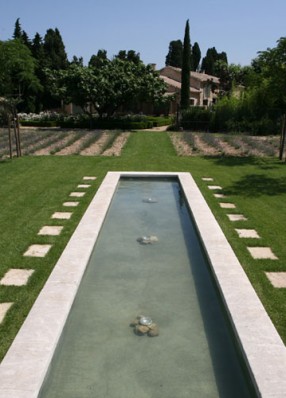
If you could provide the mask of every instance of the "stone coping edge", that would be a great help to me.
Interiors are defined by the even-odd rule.
[[[0,398],[37,398],[40,390],[79,286],[120,177],[178,177],[185,195],[203,245],[239,344],[257,391],[257,395],[261,397],[281,398],[286,396],[286,349],[283,343],[216,220],[192,177],[189,173],[140,172],[108,172],[57,263],[0,366]]]

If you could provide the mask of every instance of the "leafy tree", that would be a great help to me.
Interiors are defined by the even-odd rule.
[[[127,50],[120,50],[118,54],[114,57],[125,61],[135,62],[133,63],[138,64],[141,62],[142,62],[140,58],[140,54],[135,52],[134,50],[128,50],[128,52],[125,51]]]
[[[94,67],[96,68],[101,66],[107,62],[105,61],[108,61],[107,55],[107,51],[103,49],[99,49],[101,50],[98,50],[97,55],[92,55],[88,64],[90,67]]]
[[[166,63],[165,61],[166,66],[171,66],[181,68],[182,66],[183,46],[183,44],[181,40],[174,40],[176,41],[171,41],[169,45],[169,51],[166,57]]]
[[[54,93],[56,94],[67,103],[72,102],[81,107],[86,113],[91,114],[90,104],[97,111],[100,117],[113,115],[121,106],[126,107],[135,101],[144,101],[151,100],[155,101],[161,99],[165,91],[165,84],[159,77],[158,73],[153,70],[151,66],[146,66],[142,63],[127,62],[115,57],[112,61],[108,61],[98,67],[92,66],[87,67],[73,64],[66,70],[56,71],[50,71],[50,78]]]
[[[184,110],[189,108],[190,100],[190,85],[191,55],[191,48],[190,39],[189,24],[189,20],[187,20],[185,30],[183,50],[182,66],[181,79],[181,109]]]
[[[19,98],[21,102],[18,108],[28,110],[33,106],[33,104],[36,94],[40,92],[42,88],[38,78],[35,73],[35,61],[30,51],[23,43],[20,39],[15,39],[2,42],[0,40],[0,95],[15,98]]]
[[[192,69],[193,71],[197,71],[199,68],[201,57],[201,53],[199,45],[197,42],[195,42],[192,48]]]
[[[82,57],[78,57],[74,55],[72,59],[71,64],[77,64],[75,65],[83,66],[83,59]]]
[[[286,37],[281,37],[277,42],[277,46],[274,48],[269,48],[265,51],[261,51],[258,56],[254,63],[256,64],[256,68],[259,72],[258,73],[259,78],[256,84],[260,85],[263,80],[268,88],[267,91],[267,95],[271,98],[276,108],[281,110],[281,112],[285,112],[286,106],[286,94],[285,90],[286,84],[286,71],[285,67],[286,63]]]

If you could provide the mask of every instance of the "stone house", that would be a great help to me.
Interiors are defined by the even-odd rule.
[[[208,74],[191,71],[190,76],[190,104],[196,106],[201,106],[208,107],[215,103],[219,92],[219,78]],[[181,80],[181,70],[182,69],[170,66],[166,66],[160,70],[160,77],[164,80],[167,85],[167,95],[175,94],[175,100],[171,104],[170,113],[175,113],[177,109],[177,106],[180,102]]]

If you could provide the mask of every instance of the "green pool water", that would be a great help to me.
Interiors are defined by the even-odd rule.
[[[255,396],[236,347],[219,296],[177,179],[121,179],[91,257],[57,348],[39,397],[80,398],[200,398],[208,397],[243,398]],[[139,315],[149,316],[159,327],[159,337],[137,336],[130,324]],[[145,245],[138,242],[138,238],[153,235],[159,240]]]

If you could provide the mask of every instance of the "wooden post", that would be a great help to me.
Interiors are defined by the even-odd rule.
[[[7,116],[8,124],[8,129],[9,143],[10,159],[14,158],[13,157],[12,144],[11,129],[11,121],[9,113]]]
[[[19,120],[17,113],[15,111],[16,118],[15,123],[16,121],[16,127],[18,140],[19,150],[19,155],[22,156],[21,147],[20,133]]]
[[[16,145],[16,149],[17,157],[21,156],[20,155],[19,151],[18,134],[17,136],[16,121],[13,113],[13,126],[15,139]]]
[[[283,160],[284,149],[285,145],[286,127],[286,114],[283,115],[282,127],[280,141],[279,158],[281,160]]]

